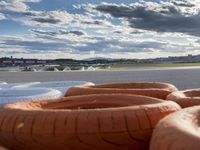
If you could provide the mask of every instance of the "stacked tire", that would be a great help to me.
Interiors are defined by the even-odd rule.
[[[100,150],[104,149],[109,150],[180,150],[198,150],[200,146],[200,135],[198,130],[200,122],[199,116],[200,112],[200,106],[193,107],[200,104],[200,89],[196,89],[183,91],[179,91],[175,86],[166,83],[150,82],[140,82],[138,83],[116,83],[93,85],[92,84],[84,85],[84,87],[70,87],[66,92],[58,89],[62,94],[65,93],[65,97],[48,100],[42,100],[19,102],[13,104],[9,104],[0,109],[0,145],[1,145],[13,150],[52,150],[57,149],[64,150]],[[56,84],[52,83],[48,85],[55,87],[61,86],[66,83],[60,83]],[[182,108],[191,107],[186,109],[180,109]]]
[[[200,146],[200,134],[198,129],[200,128],[200,95],[200,89],[189,89],[191,90],[177,91],[173,92],[167,96],[167,100],[173,101],[180,105],[183,109],[179,111],[168,116],[160,121],[156,126],[153,132],[152,138],[151,139],[150,150],[199,150]]]
[[[116,93],[127,94],[132,94],[148,96],[156,98],[165,99],[166,99],[169,94],[175,91],[177,91],[177,89],[176,87],[172,85],[167,83],[151,82],[138,82],[134,83],[118,83],[102,84],[89,86],[81,87],[75,87],[69,88],[65,96],[87,95],[90,94],[112,94]]]
[[[171,100],[176,102],[177,103],[183,108],[190,107],[198,105],[200,105],[200,89],[192,89],[188,90],[182,91],[177,91],[172,93],[167,96],[167,100]]]
[[[153,137],[152,135],[150,150],[199,150],[200,148],[200,134],[199,130],[200,126],[199,121],[200,123],[200,106],[194,106],[196,107],[191,107],[177,112],[168,116],[159,122],[155,129],[154,128]]]
[[[179,105],[171,101],[165,101],[158,99],[144,96],[121,94],[92,94],[94,95],[76,96],[68,97],[49,101],[49,100],[26,102],[20,102],[13,104],[9,104],[0,110],[0,144],[12,150],[52,150],[56,149],[75,150],[100,150],[104,149],[113,150],[129,150],[148,149],[151,136],[153,130],[158,121],[168,115],[180,109]]]
[[[83,81],[54,81],[50,82],[43,82],[39,84],[32,85],[31,87],[34,88],[52,88],[57,90],[61,92],[62,94],[62,96],[64,96],[68,89],[68,88],[73,87],[79,87],[90,86],[95,85],[91,82]]]

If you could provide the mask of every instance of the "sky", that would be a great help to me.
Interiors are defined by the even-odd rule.
[[[200,54],[200,0],[109,0],[22,0],[0,0],[0,57],[11,56],[16,57],[48,59],[64,58],[83,59],[96,57],[115,58],[136,58],[140,59],[145,58],[149,58],[175,56],[181,56],[191,54],[196,55]]]

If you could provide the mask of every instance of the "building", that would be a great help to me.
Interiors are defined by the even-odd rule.
[[[21,66],[36,65],[43,65],[48,64],[53,62],[50,60],[46,60],[30,59],[26,59],[20,58],[22,59],[14,58],[0,58],[0,66]]]

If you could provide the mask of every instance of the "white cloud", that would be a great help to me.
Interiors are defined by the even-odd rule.
[[[41,2],[41,0],[20,0],[24,2],[36,3]]]
[[[135,2],[130,4],[118,4],[112,3],[90,4],[83,4],[75,7],[78,9],[82,9],[86,10],[89,14],[95,14],[98,16],[105,17],[115,19],[124,20],[124,23],[128,22],[129,26],[134,29],[139,29],[158,32],[168,32],[177,33],[175,32],[183,33],[195,36],[200,36],[200,6],[198,1],[191,2],[188,0],[181,1],[181,0],[176,1],[172,0],[170,1],[162,1],[158,2],[144,1]]]
[[[2,0],[4,1],[0,1],[0,10],[3,10],[15,12],[22,12],[26,11],[28,7],[27,6],[24,2],[23,4],[23,1],[15,0],[11,1],[7,0]]]
[[[6,19],[5,15],[1,13],[0,14],[0,20],[2,20]]]
[[[17,21],[23,23],[24,25],[31,26],[48,27],[56,27],[54,26],[60,27],[65,26],[70,23],[73,19],[71,14],[70,14],[65,11],[46,11],[48,12],[42,11],[29,11],[30,15],[24,16],[26,17],[15,18],[12,20]]]
[[[5,1],[0,1],[0,11],[6,11],[15,12],[16,16],[14,18],[12,13],[7,15],[14,21],[19,22],[29,28],[29,35],[4,36],[0,35],[0,55],[12,54],[16,56],[43,58],[50,58],[64,57],[81,58],[90,57],[93,55],[103,57],[109,57],[122,58],[120,57],[132,58],[141,57],[139,58],[164,56],[169,55],[183,55],[189,52],[200,53],[200,44],[198,36],[191,36],[200,32],[195,32],[192,27],[185,30],[187,28],[179,26],[178,25],[180,32],[176,32],[178,28],[166,28],[166,31],[159,30],[155,30],[155,26],[159,28],[159,24],[154,24],[156,19],[151,19],[151,14],[159,15],[157,19],[168,19],[171,21],[168,17],[179,16],[190,18],[198,12],[198,3],[182,1],[167,1],[159,3],[142,1],[130,4],[119,4],[103,3],[99,5],[95,4],[86,4],[74,6],[77,9],[82,9],[84,10],[82,14],[73,14],[63,10],[45,11],[36,11],[28,7],[28,2],[40,2],[40,0],[15,0],[11,1],[7,0]],[[142,22],[141,26],[133,26],[140,17]],[[5,20],[5,15],[0,13],[0,21],[1,17]],[[148,14],[150,17],[150,21],[144,19],[148,19]],[[149,24],[152,28],[147,28]],[[195,29],[199,29],[198,25]],[[133,9],[135,13],[132,14]],[[192,8],[189,7],[191,4]],[[16,5],[13,4],[14,1]]]

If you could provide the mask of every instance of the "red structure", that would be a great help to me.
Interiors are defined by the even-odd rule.
[[[46,60],[30,59],[26,59],[20,58],[22,59],[12,58],[0,58],[0,65],[9,66],[20,66],[33,65],[46,64],[50,62],[51,61]]]

